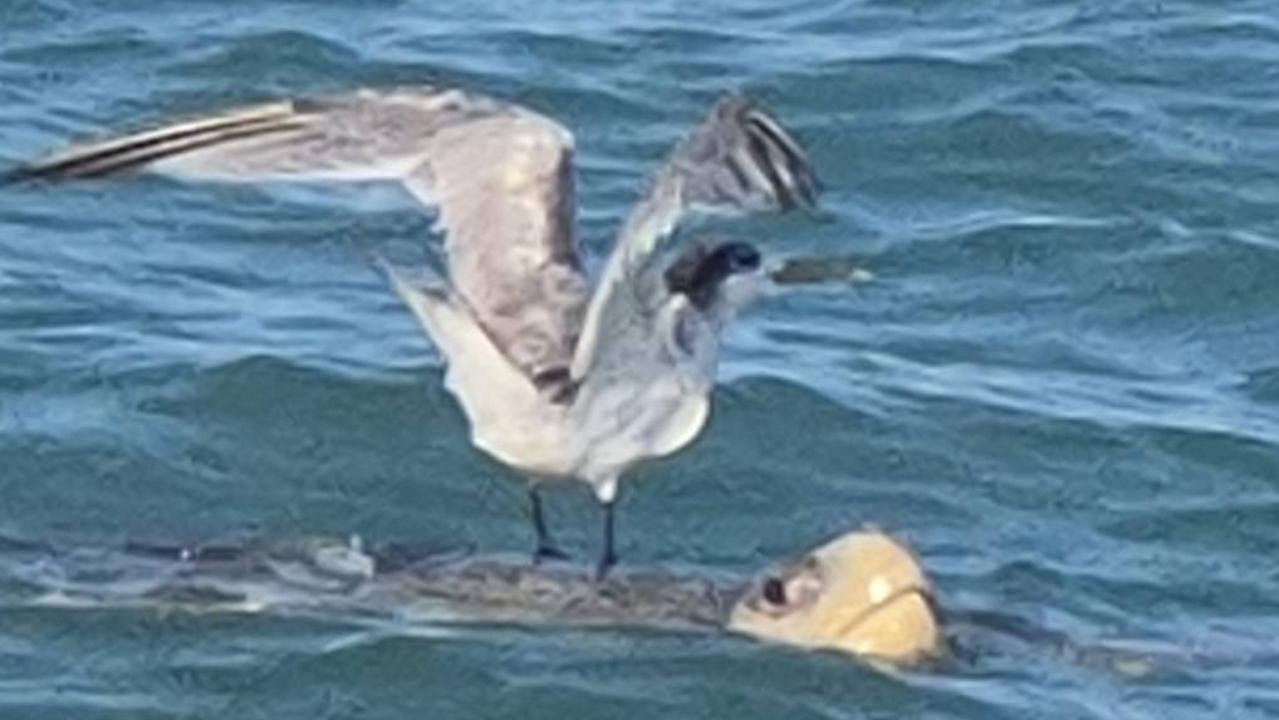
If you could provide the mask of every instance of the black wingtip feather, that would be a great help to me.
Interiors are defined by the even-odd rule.
[[[770,146],[777,148],[785,164],[787,172],[794,180],[794,187],[789,189],[797,201],[794,205],[801,205],[810,210],[815,208],[820,187],[813,172],[811,164],[797,142],[770,116],[760,108],[752,106],[745,119],[747,126],[755,133],[767,139]]]
[[[747,140],[748,147],[757,167],[763,174],[769,186],[769,193],[776,201],[783,211],[791,210],[795,205],[795,198],[787,184],[783,181],[763,140],[755,134],[747,133]]]
[[[173,132],[143,133],[132,139],[128,137],[85,147],[62,156],[20,167],[0,175],[0,184],[9,184],[34,180],[57,181],[97,177],[138,168],[161,159],[231,140],[296,129],[297,125],[291,122],[287,116],[250,116],[237,118],[228,118],[222,122],[177,128]]]
[[[816,209],[820,186],[815,177],[810,162],[799,143],[765,110],[748,97],[739,93],[729,93],[719,99],[706,119],[681,144],[675,152],[690,183],[688,190],[694,202],[740,209],[789,211],[799,208],[811,211]]]
[[[782,210],[791,210],[797,206],[812,210],[816,204],[816,191],[810,163],[796,142],[773,120],[757,108],[752,108],[743,119],[747,140],[753,156],[757,158],[760,168],[773,186]]]

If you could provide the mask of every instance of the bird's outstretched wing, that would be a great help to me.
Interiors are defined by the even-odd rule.
[[[686,213],[697,210],[725,213],[784,211],[797,207],[811,208],[816,204],[817,184],[808,159],[796,140],[771,116],[745,97],[729,95],[716,102],[706,119],[681,142],[657,174],[646,197],[633,210],[621,230],[590,303],[571,369],[574,380],[582,379],[601,363],[605,347],[614,347],[625,353],[634,349],[614,339],[636,331],[636,325],[652,321],[652,284],[660,280],[661,270],[655,266],[656,251]]]
[[[552,120],[520,107],[459,91],[425,87],[387,91],[363,91],[351,95],[266,104],[77,147],[17,170],[8,179],[65,179],[101,176],[139,168],[179,177],[237,182],[270,181],[400,181],[420,202],[439,209],[451,286],[498,348],[530,379],[566,377],[589,295],[573,236],[574,203],[571,135]]]

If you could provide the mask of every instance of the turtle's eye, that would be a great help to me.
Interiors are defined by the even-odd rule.
[[[765,582],[762,589],[764,598],[772,605],[785,605],[787,600],[785,584],[776,577],[770,577]]]

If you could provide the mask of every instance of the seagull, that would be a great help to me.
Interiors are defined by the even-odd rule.
[[[564,557],[546,529],[539,490],[546,481],[575,480],[588,484],[603,509],[602,540],[595,573],[601,580],[615,563],[614,510],[620,478],[645,460],[669,455],[692,443],[707,422],[721,332],[734,315],[760,293],[765,277],[759,251],[749,243],[725,239],[674,242],[680,222],[693,213],[736,214],[815,208],[818,186],[809,161],[794,137],[757,103],[738,93],[726,94],[674,149],[623,223],[594,288],[585,274],[574,234],[573,137],[562,125],[528,108],[454,88],[413,86],[262,104],[72,148],[13,171],[8,181],[89,178],[140,170],[191,180],[234,182],[399,182],[422,204],[438,213],[446,274],[417,283],[384,262],[392,284],[417,318],[445,363],[445,384],[468,419],[474,446],[529,479],[528,490],[536,541],[534,561]]]

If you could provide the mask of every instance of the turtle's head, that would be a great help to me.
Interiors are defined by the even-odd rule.
[[[941,641],[928,581],[909,550],[883,533],[862,531],[844,534],[798,559],[762,574],[733,608],[729,622],[730,629],[762,639],[810,648],[831,649],[898,664],[911,664],[939,654]]]
[[[746,305],[759,295],[764,279],[761,254],[753,245],[738,240],[694,244],[674,261],[667,270],[665,276],[667,287],[671,292],[685,294],[693,306],[704,313],[727,316]]]

